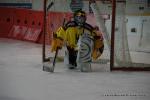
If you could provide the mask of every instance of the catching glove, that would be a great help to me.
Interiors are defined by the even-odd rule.
[[[94,48],[92,53],[92,57],[94,61],[95,60],[99,57],[100,57],[103,52],[104,48],[104,45],[103,40],[97,39],[94,41]]]

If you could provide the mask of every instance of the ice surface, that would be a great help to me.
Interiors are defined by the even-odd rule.
[[[104,65],[94,64],[93,67],[93,72],[86,73],[75,70],[68,70],[63,63],[56,63],[56,68],[54,73],[50,73],[42,71],[42,46],[39,44],[32,43],[14,40],[6,39],[0,39],[0,100],[149,100],[150,96],[150,72],[121,72],[123,71],[109,72],[108,70],[104,70],[104,68],[109,66]]]

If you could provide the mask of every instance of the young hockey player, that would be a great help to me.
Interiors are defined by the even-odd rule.
[[[56,49],[61,49],[65,42],[65,44],[67,49],[68,57],[67,55],[69,63],[67,64],[69,69],[73,69],[77,67],[83,67],[89,66],[89,65],[93,58],[94,60],[96,59],[102,54],[104,46],[103,41],[104,40],[100,40],[100,36],[99,36],[95,33],[97,32],[95,28],[94,28],[86,22],[86,14],[85,12],[81,10],[77,10],[74,14],[73,16],[74,20],[72,21],[70,21],[63,26],[62,26],[58,29],[54,35],[52,43],[52,45],[51,52],[56,51]]]

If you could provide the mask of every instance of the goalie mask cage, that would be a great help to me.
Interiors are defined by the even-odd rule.
[[[104,39],[105,45],[105,47],[109,47],[104,49],[104,53],[109,53],[102,55],[104,56],[106,55],[108,59],[110,62],[109,66],[111,71],[119,70],[128,71],[150,71],[150,45],[148,44],[148,40],[150,36],[147,31],[147,28],[146,28],[149,24],[150,20],[149,19],[145,18],[149,16],[149,15],[144,13],[139,10],[139,12],[137,11],[134,13],[128,13],[129,9],[129,8],[128,4],[132,3],[132,4],[137,5],[133,3],[136,3],[140,6],[140,5],[143,6],[145,2],[140,3],[135,2],[135,0],[95,0],[97,5],[99,3],[104,6],[109,8],[109,11],[110,19],[107,23],[107,20],[102,21],[100,17],[96,14],[99,13],[105,13],[105,10],[100,11],[101,9],[101,6],[94,7],[93,5],[92,11],[96,20],[97,25],[102,31]],[[44,14],[43,41],[43,47],[42,51],[43,62],[45,62],[49,60],[50,52],[50,45],[52,37],[53,32],[59,27],[57,26],[61,26],[64,20],[64,18],[67,20],[71,20],[71,13],[59,13],[60,16],[55,17],[56,12],[47,13],[47,5],[48,5],[46,1],[50,1],[48,0],[44,0]],[[137,28],[139,28],[138,29],[130,27],[129,28],[130,24],[134,23],[132,19],[134,16],[140,24]],[[58,18],[59,25],[56,26],[50,21],[55,19]],[[64,2],[62,3],[69,3],[68,0],[63,0]],[[131,31],[136,31],[136,34],[131,34]],[[67,9],[68,12],[70,8],[68,7],[61,9]],[[89,2],[89,0],[82,0],[85,2]],[[55,6],[51,8],[55,11]],[[111,26],[108,26],[108,22],[109,24]],[[49,16],[49,18],[46,17]],[[55,0],[58,1],[60,0]]]

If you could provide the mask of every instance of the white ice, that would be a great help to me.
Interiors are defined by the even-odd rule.
[[[93,65],[97,70],[88,73],[82,72],[75,70],[68,70],[63,63],[56,63],[56,68],[54,73],[51,73],[42,71],[42,45],[40,44],[31,43],[27,42],[1,38],[0,41],[0,100],[150,100],[150,72],[131,72],[115,71],[111,72],[102,70],[105,66],[101,65]]]

